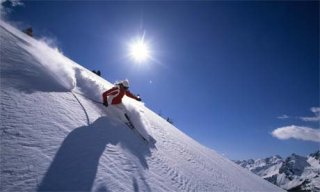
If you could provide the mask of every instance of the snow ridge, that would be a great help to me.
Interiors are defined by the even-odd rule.
[[[0,170],[1,180],[0,191],[155,191],[159,192],[178,191],[226,191],[230,192],[247,191],[282,191],[282,190],[221,156],[214,151],[203,146],[189,137],[172,125],[144,106],[144,104],[128,98],[124,98],[124,110],[130,117],[133,123],[139,132],[153,141],[146,143],[132,130],[128,128],[123,120],[123,114],[101,105],[101,95],[104,90],[111,88],[112,84],[62,55],[57,49],[53,49],[41,42],[28,36],[1,20],[0,24],[1,44],[1,77],[1,143]]]
[[[234,161],[238,164],[254,173],[286,190],[293,191],[320,191],[320,151],[311,154],[306,157],[301,156],[293,154],[283,160],[280,156],[275,156],[263,159],[252,160]]]

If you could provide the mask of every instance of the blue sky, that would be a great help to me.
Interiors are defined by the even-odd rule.
[[[6,14],[5,19],[13,23],[22,29],[32,25],[36,38],[46,37],[62,50],[65,55],[88,69],[99,69],[105,79],[112,82],[126,78],[130,79],[132,92],[139,93],[146,105],[156,112],[172,118],[177,127],[201,143],[232,159],[242,159],[262,157],[277,154],[284,156],[294,153],[305,155],[319,149],[319,143],[294,138],[282,140],[272,136],[271,132],[278,128],[294,125],[299,128],[303,127],[319,129],[319,120],[309,121],[301,119],[301,117],[319,117],[319,112],[310,108],[319,106],[319,2],[313,2],[162,2],[51,1],[22,1],[23,5],[12,7],[7,1],[4,5],[11,8],[11,12]],[[152,53],[152,59],[142,64],[138,64],[128,57],[128,42],[144,34]]]

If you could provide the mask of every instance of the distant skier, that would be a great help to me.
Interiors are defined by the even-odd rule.
[[[133,94],[129,91],[129,81],[127,80],[123,80],[122,82],[116,83],[114,87],[106,91],[102,94],[103,100],[103,104],[106,106],[110,105],[108,104],[114,105],[121,104],[123,96],[125,95],[138,101],[142,101],[140,97]]]
[[[30,27],[25,30],[24,31],[25,33],[31,37],[33,37],[33,32],[32,27]]]
[[[99,76],[101,76],[101,71],[100,70],[94,71],[96,70],[92,70],[92,72]]]

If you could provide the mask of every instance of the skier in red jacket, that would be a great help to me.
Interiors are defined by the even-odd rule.
[[[128,80],[124,80],[119,83],[118,83],[112,88],[106,91],[102,94],[103,100],[103,104],[106,106],[110,105],[108,104],[115,105],[122,103],[122,99],[124,95],[137,100],[137,101],[141,101],[141,99],[140,97],[133,94],[128,90],[129,88],[129,84]]]

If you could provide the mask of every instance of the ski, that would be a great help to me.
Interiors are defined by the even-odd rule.
[[[127,114],[125,114],[125,116],[128,121],[128,122],[125,123],[126,125],[138,135],[142,138],[144,142],[148,142],[148,141],[144,136],[139,133],[135,127]]]

